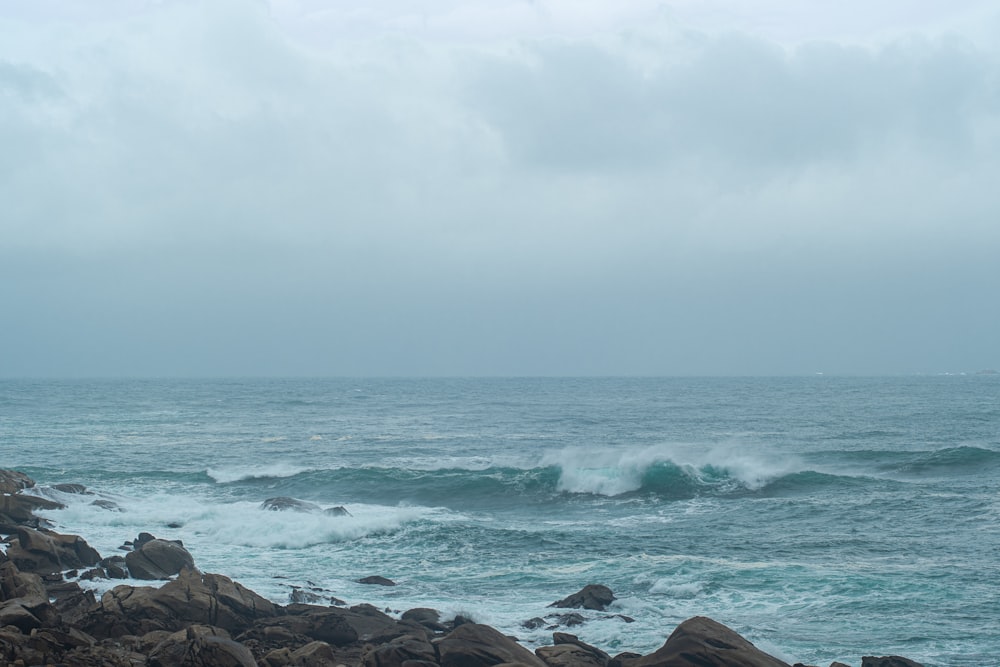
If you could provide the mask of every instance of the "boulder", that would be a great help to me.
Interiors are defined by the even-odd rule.
[[[489,667],[503,663],[520,663],[534,667],[545,667],[546,663],[515,641],[491,627],[482,624],[466,623],[456,628],[446,636],[436,642],[441,667]]]
[[[57,491],[68,494],[86,495],[90,495],[85,485],[74,483],[60,483],[52,486],[51,488]]]
[[[17,541],[7,547],[7,556],[20,570],[42,574],[61,572],[69,569],[90,567],[97,564],[101,558],[100,554],[86,543],[82,537],[75,535],[64,535],[48,531],[42,531],[23,526],[17,528]]]
[[[402,667],[403,663],[413,660],[436,663],[437,655],[434,648],[425,637],[410,635],[404,635],[388,642],[377,646],[365,655],[363,663],[364,667]]]
[[[541,646],[534,653],[550,667],[607,667],[607,660],[600,660],[595,654],[580,647],[570,644],[552,646]]]
[[[4,532],[11,533],[16,531],[16,526],[22,525],[36,527],[49,524],[33,514],[39,510],[51,510],[64,509],[66,506],[53,500],[30,495],[16,494],[18,495],[0,495],[0,522],[4,527]]]
[[[725,625],[706,617],[695,617],[682,622],[668,638],[665,644],[654,653],[624,664],[628,667],[790,667],[787,663],[756,648],[753,644]]]
[[[562,600],[552,603],[549,607],[564,608],[580,608],[599,611],[604,611],[609,604],[614,601],[615,597],[611,589],[606,586],[598,584],[589,584],[579,591]]]
[[[257,667],[257,663],[248,648],[232,640],[224,630],[207,626],[192,626],[186,629],[172,634],[165,638],[149,653],[148,662],[149,667]]]
[[[179,631],[193,624],[211,625],[232,632],[246,630],[257,620],[278,615],[280,609],[269,601],[223,575],[201,573],[186,568],[173,580],[158,588],[121,585],[105,593],[96,609],[82,621],[81,629],[99,638],[128,635],[142,635],[155,630]]]
[[[390,586],[394,586],[397,584],[391,580],[381,576],[375,575],[371,576],[368,576],[358,580],[358,583],[371,585]]]
[[[353,516],[347,509],[342,506],[335,506],[323,510],[324,514],[332,516]]]
[[[24,489],[35,487],[35,482],[24,473],[16,471],[4,469],[0,471],[0,493],[7,494],[15,494]]]
[[[177,574],[183,569],[194,570],[194,560],[190,553],[178,542],[159,539],[145,541],[134,551],[127,553],[124,559],[126,567],[133,578],[148,580],[163,580]]]
[[[260,509],[272,511],[285,511],[312,512],[321,511],[321,507],[313,503],[289,497],[275,497],[266,499],[260,506]]]
[[[904,657],[898,656],[885,656],[881,657],[865,656],[862,659],[862,667],[922,667],[921,664]]]

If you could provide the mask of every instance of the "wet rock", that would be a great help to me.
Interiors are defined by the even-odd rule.
[[[3,532],[12,533],[16,531],[17,526],[25,526],[37,528],[49,524],[44,520],[38,517],[33,513],[39,510],[53,510],[64,509],[65,505],[49,499],[28,495],[0,495],[0,525],[4,528]]]
[[[152,580],[159,580],[166,579],[179,573],[184,569],[194,569],[194,560],[190,553],[178,542],[158,539],[143,541],[137,550],[127,553],[124,558],[125,564],[131,576],[137,579]]]
[[[149,667],[257,667],[257,663],[249,649],[241,644],[233,641],[225,631],[208,626],[193,626],[184,630],[171,634],[150,652],[148,662]]]
[[[547,621],[544,619],[539,617],[535,617],[521,623],[521,627],[530,630],[534,630],[543,627],[547,625]]]
[[[885,656],[881,657],[865,656],[862,659],[862,667],[923,667],[921,664],[904,657],[898,656]]]
[[[520,663],[533,667],[544,667],[546,663],[515,641],[488,626],[474,623],[466,623],[456,628],[449,634],[436,642],[441,667],[488,667],[504,663]]]
[[[416,608],[405,611],[401,616],[401,620],[416,623],[425,628],[434,632],[446,632],[451,629],[440,622],[440,614],[437,610],[429,608]]]
[[[0,493],[7,494],[15,494],[24,489],[35,487],[35,482],[30,477],[21,472],[10,470],[0,470]]]
[[[105,499],[98,499],[91,502],[90,505],[95,506],[109,511],[120,512],[124,511],[119,505],[113,501]]]
[[[357,580],[358,583],[364,584],[386,586],[396,586],[396,583],[391,580],[381,576],[376,575],[370,576]]]
[[[787,663],[756,648],[753,644],[725,625],[706,617],[695,617],[682,622],[668,638],[665,644],[653,654],[625,663],[626,667],[790,667]]]
[[[365,655],[363,663],[364,667],[401,667],[406,661],[416,661],[436,663],[437,655],[434,648],[425,637],[406,635],[377,646]]]
[[[559,626],[568,627],[572,627],[584,624],[586,620],[581,614],[573,612],[572,613],[557,615],[553,617],[547,617],[545,618],[554,620],[556,622],[548,629],[554,629]]]
[[[7,557],[22,571],[41,573],[52,573],[64,571],[73,568],[86,568],[97,564],[101,558],[100,554],[81,537],[76,535],[64,535],[48,531],[41,531],[22,526],[17,529],[17,541],[7,547]]]
[[[347,509],[342,506],[335,506],[323,510],[324,514],[332,516],[353,516]]]
[[[320,506],[310,502],[304,501],[289,497],[275,497],[266,499],[259,507],[263,510],[276,511],[316,512],[321,510]]]
[[[586,586],[578,592],[573,594],[562,600],[552,603],[549,607],[564,608],[580,608],[599,611],[605,610],[608,605],[614,601],[615,597],[611,589],[606,586],[598,584],[591,584]]]
[[[88,494],[87,488],[84,485],[75,483],[62,483],[51,486],[51,488],[57,491],[68,494],[74,494],[81,495]]]
[[[297,589],[292,590],[289,596],[289,601],[292,603],[300,603],[309,604],[321,602],[322,598],[317,594],[307,590],[295,588]]]
[[[99,562],[99,566],[104,569],[107,578],[116,579],[124,579],[128,578],[128,572],[125,557],[115,555],[104,558]]]

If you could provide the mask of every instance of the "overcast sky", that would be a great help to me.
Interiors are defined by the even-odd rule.
[[[0,376],[463,375],[721,375],[937,373],[1000,367],[1000,14],[993,1],[593,0],[166,0],[0,1]]]

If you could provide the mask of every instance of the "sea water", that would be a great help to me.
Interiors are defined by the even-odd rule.
[[[367,601],[393,613],[422,605],[490,624],[532,646],[551,642],[552,603],[592,582],[610,586],[618,599],[607,612],[581,611],[585,623],[561,628],[609,652],[651,652],[685,618],[703,614],[729,625],[762,648],[792,662],[859,664],[861,654],[901,654],[929,665],[1000,665],[1000,376],[851,378],[823,376],[794,378],[39,380],[0,380],[0,467],[22,470],[38,480],[40,492],[67,504],[45,514],[61,532],[81,534],[105,556],[142,531],[184,542],[201,570],[222,573],[281,604],[300,586],[354,604]],[[285,495],[327,507],[344,506],[350,516],[261,510],[262,500]],[[48,487],[63,482],[84,483],[94,495],[63,494]],[[359,584],[369,574],[389,577],[394,588]],[[523,622],[548,615],[546,625],[528,630]],[[84,582],[100,592],[119,582]],[[114,502],[118,511],[91,504],[98,499]]]

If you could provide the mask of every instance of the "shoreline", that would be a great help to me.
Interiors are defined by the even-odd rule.
[[[369,604],[323,606],[316,595],[305,589],[286,606],[270,601],[223,575],[200,572],[184,544],[143,533],[131,542],[125,554],[103,557],[80,536],[54,533],[34,511],[59,508],[56,502],[20,492],[33,487],[35,482],[20,472],[0,470],[0,533],[6,538],[0,563],[0,664],[133,665],[239,665],[269,667],[337,665],[375,667],[487,667],[504,663],[548,667],[793,667],[762,651],[731,629],[703,615],[688,619],[664,634],[665,644],[648,655],[626,652],[612,656],[564,631],[574,626],[573,608],[603,611],[615,598],[609,588],[591,584],[553,605],[554,614],[528,621],[553,631],[552,644],[530,650],[493,628],[459,616],[442,621],[439,611],[423,608],[387,613]],[[119,584],[98,597],[78,584],[79,580],[140,578],[149,585]],[[921,667],[918,663],[898,656],[860,657],[862,667]],[[830,667],[851,667],[834,661]],[[370,582],[392,585],[386,580]]]

